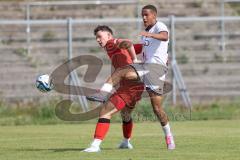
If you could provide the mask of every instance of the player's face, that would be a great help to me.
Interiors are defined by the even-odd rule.
[[[105,47],[107,43],[107,41],[111,39],[111,37],[112,37],[110,33],[106,31],[98,31],[96,34],[96,40],[99,44],[101,47]]]
[[[145,28],[146,27],[153,25],[156,23],[156,13],[149,9],[143,9],[142,12],[142,17]]]

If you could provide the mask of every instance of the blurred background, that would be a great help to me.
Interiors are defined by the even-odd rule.
[[[166,98],[164,103],[171,118],[177,120],[190,119],[239,118],[240,90],[240,33],[239,29],[240,23],[240,1],[233,0],[139,0],[93,1],[24,1],[18,0],[16,1],[0,1],[0,92],[1,108],[0,112],[3,117],[19,115],[17,120],[8,119],[0,120],[1,124],[14,123],[33,123],[25,117],[33,115],[54,117],[54,109],[48,109],[54,107],[57,101],[69,96],[53,91],[46,94],[40,93],[35,86],[35,80],[38,75],[46,73],[50,74],[57,67],[70,58],[82,55],[95,55],[103,60],[104,66],[98,77],[97,81],[93,83],[87,83],[81,80],[87,68],[78,68],[72,78],[73,84],[84,85],[96,88],[100,87],[110,72],[110,62],[106,54],[96,43],[93,31],[97,25],[107,24],[113,29],[115,37],[122,38],[128,38],[137,43],[140,39],[139,34],[144,28],[141,22],[141,8],[148,3],[157,6],[159,20],[164,22],[170,30],[170,39],[169,54],[171,62],[177,62],[174,72],[172,63],[169,70],[169,79],[174,85],[174,90]],[[136,114],[139,119],[153,116],[150,110],[148,99],[144,99],[139,105]],[[179,116],[180,110],[184,113]],[[77,98],[76,102],[82,100]],[[180,76],[175,75],[180,73]]]

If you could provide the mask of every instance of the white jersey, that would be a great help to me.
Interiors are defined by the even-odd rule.
[[[169,40],[167,41],[163,41],[159,40],[149,37],[142,36],[141,38],[143,45],[144,43],[143,52],[143,59],[144,63],[156,63],[164,65],[166,65],[168,58],[168,46]],[[158,22],[147,32],[151,33],[155,33],[155,34],[159,33],[163,31],[169,32],[166,25],[165,24],[161,22]]]

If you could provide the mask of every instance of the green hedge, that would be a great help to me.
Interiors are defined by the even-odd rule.
[[[50,102],[39,104],[12,105],[8,105],[0,102],[0,125],[18,125],[41,124],[49,124],[70,123],[95,123],[96,119],[84,122],[66,122],[61,120],[56,117],[55,112],[55,106],[57,103],[57,101],[50,101]],[[206,120],[229,119],[240,119],[240,101],[233,101],[231,102],[226,102],[224,103],[220,102],[214,103],[207,105],[195,105],[191,111],[183,106],[179,106],[171,107],[173,106],[168,106],[164,108],[165,111],[168,115],[170,120],[173,121],[199,120]],[[135,122],[152,121],[158,121],[154,114],[152,110],[151,104],[147,101],[142,100],[136,107],[132,115]],[[121,122],[121,118],[119,113],[112,118],[111,122]]]

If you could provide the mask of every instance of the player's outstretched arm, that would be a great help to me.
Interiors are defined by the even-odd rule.
[[[135,63],[139,62],[136,55],[135,49],[133,44],[130,40],[124,39],[118,39],[117,44],[118,48],[123,49],[127,49],[130,54],[133,61]]]
[[[168,32],[164,31],[157,33],[151,33],[143,31],[141,32],[140,33],[141,36],[149,37],[159,40],[163,41],[167,41],[168,39]]]

